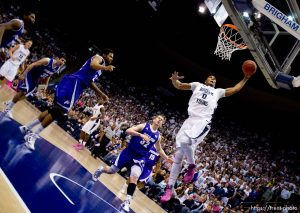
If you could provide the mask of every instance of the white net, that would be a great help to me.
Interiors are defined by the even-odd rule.
[[[220,32],[218,37],[218,41],[214,54],[218,56],[223,60],[230,60],[231,56],[234,51],[239,50],[247,49],[247,46],[244,42],[238,30],[234,25],[229,24],[225,24],[221,27]]]

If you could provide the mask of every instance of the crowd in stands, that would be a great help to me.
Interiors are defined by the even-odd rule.
[[[197,172],[192,183],[183,183],[182,177],[186,168],[183,169],[176,183],[177,196],[166,203],[160,203],[160,197],[163,193],[169,176],[171,165],[163,160],[162,165],[158,173],[153,174],[149,181],[141,190],[143,192],[169,212],[251,212],[250,206],[261,206],[269,203],[280,206],[298,204],[299,209],[300,193],[300,179],[299,160],[295,151],[287,149],[277,150],[271,149],[272,133],[266,134],[251,131],[242,127],[237,123],[220,117],[214,118],[212,129],[207,137],[199,146],[196,153]],[[158,114],[164,114],[168,119],[161,130],[163,137],[162,145],[168,155],[174,154],[176,134],[187,115],[186,111],[172,109],[166,106],[162,96],[156,91],[147,91],[135,86],[126,86],[126,79],[103,77],[97,85],[109,94],[109,101],[105,106],[105,117],[100,126],[98,131],[92,134],[86,146],[94,157],[103,159],[106,163],[111,164],[130,139],[124,133],[127,128],[135,124],[148,121],[151,116]],[[96,103],[97,98],[92,90],[87,89],[73,108],[67,115],[67,121],[63,123],[58,123],[62,128],[77,140],[79,140],[81,128],[91,115],[90,110]],[[45,30],[37,29],[32,39],[34,44],[27,64],[45,56],[55,56],[57,52],[63,52],[56,44],[55,39],[51,37],[51,30]],[[40,89],[27,99],[38,108],[43,111],[53,104],[54,90]],[[12,18],[14,14],[1,11],[0,16],[1,21]],[[99,148],[104,137],[110,138],[110,142],[103,148]],[[14,11],[18,8],[10,8]]]
[[[298,167],[299,161],[296,157],[296,153],[291,150],[281,150],[280,152],[270,149],[271,136],[245,130],[232,121],[228,126],[223,118],[218,118],[214,123],[212,131],[199,147],[196,154],[197,170],[193,183],[187,184],[182,182],[184,168],[176,184],[177,197],[165,204],[161,204],[163,208],[170,212],[190,211],[197,212],[207,211],[210,209],[214,212],[229,211],[241,212],[250,206],[276,202],[281,205],[296,203],[300,201],[299,183],[300,179]],[[174,151],[174,143],[176,134],[184,118],[185,112],[172,112],[167,108],[157,107],[161,104],[157,98],[155,105],[149,98],[149,94],[144,94],[137,88],[133,87],[128,90],[122,89],[122,80],[112,80],[104,77],[102,86],[110,93],[110,101],[107,105],[105,119],[96,135],[108,127],[115,126],[114,129],[124,123],[130,126],[139,122],[144,122],[155,113],[159,112],[168,116],[168,120],[162,129],[164,139],[163,144],[165,152],[172,155]],[[94,103],[88,100],[96,98],[92,90],[87,90],[70,114],[68,122],[62,127],[78,141],[80,130],[85,120],[89,115],[88,110]],[[164,160],[158,174],[154,174],[152,178],[142,191],[159,203],[159,198],[164,192],[171,165]],[[115,142],[107,145],[107,151],[96,156],[111,164],[124,145],[120,139],[121,130],[114,133]],[[142,94],[137,98],[129,94]],[[91,143],[95,146],[100,142],[95,141]],[[94,147],[90,146],[92,152]]]

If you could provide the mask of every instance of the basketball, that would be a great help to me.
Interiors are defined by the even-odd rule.
[[[250,77],[252,75],[256,72],[257,67],[256,63],[252,60],[247,60],[243,62],[242,66],[242,70],[246,77]]]

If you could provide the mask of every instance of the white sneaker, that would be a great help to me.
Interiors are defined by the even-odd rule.
[[[39,136],[35,133],[32,133],[25,135],[24,138],[26,142],[25,141],[25,145],[28,149],[33,150],[35,149],[35,143],[37,138],[39,138]]]
[[[129,212],[130,210],[129,205],[130,207],[130,202],[127,200],[125,200],[121,205],[121,210],[123,210],[125,212]]]
[[[20,126],[19,128],[21,133],[24,135],[26,135],[30,133],[31,133],[31,132],[30,128],[29,130],[27,126]]]
[[[95,181],[96,182],[102,173],[104,168],[103,166],[100,166],[94,173],[92,177],[93,181]]]

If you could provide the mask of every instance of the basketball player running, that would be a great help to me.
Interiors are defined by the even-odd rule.
[[[36,23],[35,22],[35,14],[31,12],[29,12],[24,14],[23,20],[19,19],[13,19],[5,23],[1,23],[0,26],[0,48],[7,48],[18,36],[23,34],[26,32],[24,28],[25,27],[25,23],[32,24]],[[5,56],[2,51],[1,54],[1,58],[4,62],[6,60]]]
[[[47,78],[48,83],[52,75],[58,72],[59,70],[66,62],[65,58],[63,57],[56,59],[45,57],[29,65],[28,66],[22,75],[24,77],[20,77],[20,79],[22,79],[18,86],[18,93],[14,96],[12,100],[8,102],[4,111],[0,117],[9,114],[10,114],[13,107],[17,102],[26,98],[26,97],[34,92],[38,85],[38,80],[41,78]]]
[[[65,75],[59,83],[56,90],[54,104],[50,109],[43,112],[34,120],[30,123],[25,126],[21,126],[20,129],[25,134],[24,138],[26,142],[25,144],[29,149],[34,150],[35,142],[38,137],[38,134],[55,120],[64,120],[64,114],[72,108],[74,104],[79,98],[83,91],[88,87],[94,90],[98,96],[102,98],[105,102],[108,101],[108,96],[99,89],[94,82],[94,78],[101,76],[103,71],[113,71],[115,67],[111,64],[113,60],[114,54],[111,49],[104,49],[101,56],[97,54],[88,59],[82,67],[77,71],[69,75]],[[37,127],[34,132],[32,130],[36,125]]]
[[[189,101],[188,112],[189,117],[184,122],[176,136],[176,150],[174,162],[172,166],[168,183],[165,193],[161,198],[161,202],[166,202],[170,200],[172,195],[176,195],[174,188],[175,183],[181,170],[183,158],[187,157],[188,169],[183,179],[184,182],[191,182],[195,172],[195,164],[194,153],[197,146],[204,138],[208,133],[210,129],[210,123],[214,112],[217,106],[217,101],[221,98],[230,96],[240,91],[251,76],[252,75],[245,75],[243,79],[233,87],[225,89],[219,88],[215,89],[216,77],[212,75],[208,76],[204,83],[204,84],[198,82],[186,83],[181,82],[180,79],[184,78],[183,76],[179,76],[178,72],[174,72],[170,78],[174,87],[180,90],[192,90],[192,95]]]
[[[93,180],[97,181],[98,178],[102,173],[113,174],[117,172],[124,167],[130,168],[130,174],[126,200],[122,203],[121,207],[124,212],[129,212],[129,208],[131,200],[136,188],[137,182],[143,170],[146,159],[148,153],[154,145],[161,156],[166,159],[172,161],[165,153],[160,144],[161,138],[160,134],[159,129],[165,121],[165,117],[161,115],[158,115],[153,118],[152,123],[149,122],[140,124],[127,129],[126,133],[132,136],[130,140],[127,147],[120,153],[115,162],[112,166],[108,167],[109,166],[103,167],[102,165],[97,169],[93,175]]]
[[[3,77],[8,80],[12,82],[15,78],[16,74],[17,75],[19,67],[22,65],[30,53],[29,49],[31,48],[32,44],[32,40],[27,40],[23,46],[23,44],[19,44],[14,47],[10,48],[9,52],[10,58],[1,66],[0,71],[0,78]],[[4,84],[6,80],[4,81],[2,81],[1,84],[2,85]]]
[[[106,103],[102,100],[99,100],[99,104],[98,102],[92,109],[93,113],[91,117],[89,119],[83,126],[81,130],[80,135],[79,143],[74,145],[75,150],[79,150],[83,149],[84,145],[89,139],[90,135],[99,128],[101,119],[104,119],[105,114],[104,103]]]

